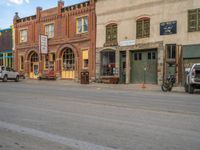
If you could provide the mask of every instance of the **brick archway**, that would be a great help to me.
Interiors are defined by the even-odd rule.
[[[62,79],[75,79],[78,75],[79,71],[78,73],[79,67],[79,55],[78,51],[76,47],[70,44],[66,44],[61,46],[60,46],[57,51],[56,54],[57,60],[57,64],[58,70]],[[63,54],[66,50],[71,50],[74,55],[74,70],[73,75],[64,75],[64,72],[66,74],[70,73],[66,71],[65,72],[63,71],[64,69]]]

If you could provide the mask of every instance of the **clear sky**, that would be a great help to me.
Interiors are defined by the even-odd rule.
[[[52,8],[53,7],[57,6],[57,1],[59,0],[0,0],[0,29],[2,29],[9,28],[13,21],[13,18],[15,14],[15,12],[18,12],[20,17],[24,17],[32,15],[34,15],[36,11],[36,7],[40,6],[41,7],[44,9]],[[64,0],[66,6],[82,2],[87,0]]]

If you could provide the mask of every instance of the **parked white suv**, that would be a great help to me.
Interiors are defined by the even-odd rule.
[[[18,82],[19,80],[19,73],[17,72],[13,69],[8,67],[2,66],[0,66],[0,80],[4,81],[2,82],[7,82],[7,80],[15,80],[15,82]]]
[[[195,64],[192,66],[193,67],[187,70],[186,71],[187,74],[185,84],[185,91],[190,93],[191,94],[193,93],[195,89],[200,89],[200,63],[196,64]]]

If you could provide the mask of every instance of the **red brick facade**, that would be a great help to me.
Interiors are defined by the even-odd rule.
[[[29,73],[32,71],[31,60],[30,56],[34,52],[38,54],[39,74],[42,73],[44,69],[45,57],[48,57],[50,61],[50,56],[54,56],[53,62],[55,71],[58,77],[62,78],[62,63],[63,51],[66,49],[71,49],[74,55],[74,79],[79,80],[80,78],[80,74],[83,69],[83,54],[82,50],[88,50],[88,65],[87,69],[90,75],[90,80],[95,78],[95,44],[96,37],[95,33],[96,29],[96,24],[95,5],[93,0],[78,4],[72,6],[64,7],[64,2],[61,0],[59,0],[57,7],[46,10],[42,10],[39,6],[36,10],[36,15],[24,18],[19,18],[17,14],[14,19],[15,37],[15,64],[16,70],[24,72],[26,76],[31,78]],[[45,25],[54,23],[54,37],[49,39],[48,40],[48,54],[47,56],[40,54],[39,47],[39,35],[45,35]],[[77,33],[77,18],[87,16],[88,20],[88,32],[82,33]],[[20,42],[20,33],[23,29],[27,30],[27,42]],[[21,60],[23,56],[23,61]],[[23,65],[23,67],[20,66]]]

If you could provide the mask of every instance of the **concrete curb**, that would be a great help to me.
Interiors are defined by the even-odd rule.
[[[98,88],[100,89],[105,88],[122,90],[126,90],[143,91],[154,91],[161,92],[161,88],[160,85],[144,84],[146,85],[138,84],[107,84],[99,83],[81,84],[73,81],[65,80],[58,80],[54,81],[42,80],[41,81],[37,80],[33,80],[25,79],[27,80],[23,80],[20,82],[31,84],[41,84],[43,83],[51,85],[56,85],[54,84],[65,86],[74,86],[85,87],[85,86],[93,88]],[[173,87],[172,91],[177,92],[184,92],[184,87]]]

